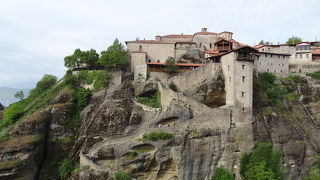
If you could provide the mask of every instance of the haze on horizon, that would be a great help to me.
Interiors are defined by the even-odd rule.
[[[318,11],[320,4],[320,0],[280,0],[276,1],[266,0],[245,0],[241,1],[235,0],[216,1],[206,0],[178,0],[174,1],[164,0],[119,0],[115,1],[93,0],[58,0],[54,1],[44,0],[9,0],[11,1],[0,1],[0,87],[5,86],[16,88],[32,88],[39,79],[45,74],[53,74],[61,78],[65,72],[63,58],[71,53],[77,48],[84,50],[94,48],[99,52],[105,49],[117,38],[122,42],[138,38],[154,39],[154,35],[177,34],[192,34],[199,31],[203,27],[207,27],[210,32],[220,32],[226,30],[234,32],[234,39],[242,43],[252,45],[256,44],[261,40],[270,41],[276,44],[285,42],[292,35],[299,36],[305,41],[314,41],[316,37],[320,40],[320,23],[317,23]]]

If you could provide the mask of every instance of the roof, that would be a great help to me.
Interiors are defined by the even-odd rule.
[[[201,66],[205,64],[194,64],[180,63],[175,64],[178,66]],[[165,63],[157,63],[153,62],[155,63],[151,62],[148,62],[147,65],[165,65]]]
[[[201,31],[203,32],[198,32],[193,35],[216,35],[218,34],[213,32]]]
[[[220,32],[219,34],[225,33],[234,34],[232,32],[226,31],[222,31],[224,32]]]
[[[134,43],[149,44],[173,44],[175,43],[164,42],[153,40],[137,40],[135,41],[128,41],[124,42],[127,44],[128,43]]]
[[[215,54],[219,53],[219,51],[213,50],[208,50],[203,52],[210,54]]]
[[[312,55],[320,55],[320,51],[314,51],[313,50]]]
[[[177,43],[184,44],[197,44],[195,42],[189,41],[182,42],[184,41],[180,42],[176,42],[177,45]]]
[[[215,55],[209,57],[207,58],[216,57],[223,56],[230,53],[241,50],[242,49],[249,48],[254,51],[257,52],[258,52],[256,49],[250,46],[245,46],[235,49],[232,50],[227,52],[221,53],[219,53]]]
[[[268,52],[257,52],[260,54],[266,54],[279,55],[287,56],[291,56],[291,54],[278,53]]]
[[[173,38],[192,38],[193,36],[194,35],[190,35],[176,34],[172,34],[168,35],[160,36],[158,34],[158,37]]]
[[[217,41],[216,40],[215,44],[221,42],[222,41],[226,41],[230,43],[233,43],[233,41],[224,39],[221,39]]]

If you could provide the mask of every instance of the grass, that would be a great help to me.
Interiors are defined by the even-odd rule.
[[[13,160],[3,161],[5,162],[0,162],[0,169],[3,170],[15,168],[23,164],[24,161],[20,159],[11,159]]]
[[[93,85],[93,91],[96,92],[108,86],[109,81],[110,77],[106,70],[84,70],[79,72],[78,77],[81,82],[81,83],[89,85]]]
[[[161,94],[159,90],[157,90],[154,96],[150,97],[138,96],[136,97],[137,101],[138,102],[154,108],[161,108]]]
[[[301,76],[297,75],[291,75],[286,78],[286,79],[296,83],[300,83],[303,79]]]
[[[4,141],[0,143],[0,149],[6,149],[14,147],[18,148],[22,148],[32,144],[37,143],[40,141],[41,141],[41,137],[37,135],[30,135],[28,136],[24,136],[15,138],[11,138]]]
[[[308,76],[314,79],[315,79],[319,80],[320,78],[320,71],[316,71],[318,72],[309,73],[305,74]]]
[[[131,180],[132,178],[128,175],[122,172],[116,172],[115,175],[115,179],[118,180]]]
[[[142,140],[144,142],[150,140],[150,141],[154,141],[165,140],[170,139],[174,136],[170,133],[166,132],[151,132],[151,133],[143,135]]]

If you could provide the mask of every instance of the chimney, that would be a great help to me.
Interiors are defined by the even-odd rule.
[[[202,28],[201,31],[203,32],[207,32],[207,28]]]

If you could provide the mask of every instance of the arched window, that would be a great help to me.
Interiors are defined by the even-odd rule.
[[[139,51],[142,51],[142,45],[139,45]]]
[[[209,44],[210,49],[212,49],[212,43]]]

